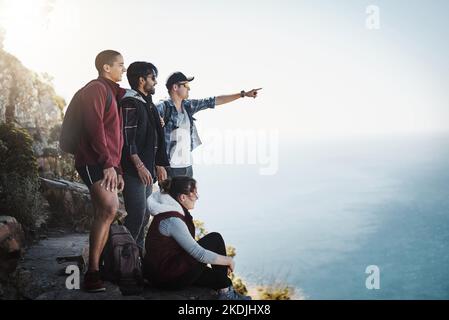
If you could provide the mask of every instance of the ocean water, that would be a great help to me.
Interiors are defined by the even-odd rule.
[[[351,140],[337,140],[282,143],[279,150],[279,170],[274,176],[259,175],[259,167],[255,165],[196,165],[195,170],[200,197],[193,215],[204,222],[207,230],[221,232],[227,243],[237,248],[236,273],[251,284],[266,284],[285,283],[295,287],[297,292],[309,299],[449,299],[449,136],[401,136]],[[366,288],[366,268],[372,265],[379,267],[380,288],[371,290]]]

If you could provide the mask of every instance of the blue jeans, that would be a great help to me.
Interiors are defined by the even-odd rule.
[[[144,244],[145,238],[145,227],[148,225],[150,214],[147,208],[147,198],[152,194],[152,185],[146,186],[141,182],[140,178],[125,174],[123,177],[124,178],[125,186],[123,192],[124,203],[127,214],[124,224],[130,232],[141,250],[145,248]]]
[[[176,168],[166,167],[167,174],[169,178],[173,178],[175,176],[187,176],[191,178],[193,178],[193,170],[192,166],[188,166],[190,167],[182,168]]]

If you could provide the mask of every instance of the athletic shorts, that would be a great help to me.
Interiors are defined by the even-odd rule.
[[[86,165],[81,167],[77,167],[76,169],[84,183],[86,184],[89,189],[91,189],[92,185],[101,180],[104,178],[103,171],[103,167],[100,165]]]

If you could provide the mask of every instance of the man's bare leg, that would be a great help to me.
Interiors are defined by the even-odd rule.
[[[90,233],[89,262],[89,271],[99,271],[99,263],[100,257],[108,237],[110,226],[114,221],[119,205],[118,197],[116,192],[107,191],[105,188],[100,185],[100,180],[91,187],[91,196],[95,211],[95,216]]]

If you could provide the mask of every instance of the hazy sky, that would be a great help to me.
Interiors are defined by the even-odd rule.
[[[177,70],[196,77],[192,84],[191,97],[202,97],[237,92],[255,87],[264,87],[258,100],[242,100],[199,115],[200,130],[233,128],[278,129],[283,137],[303,138],[342,135],[387,134],[392,133],[449,131],[449,63],[447,58],[449,51],[449,1],[354,1],[233,1],[177,1],[131,0],[127,1],[101,0],[97,1],[77,0],[0,0],[0,23],[6,31],[4,48],[15,55],[28,67],[39,72],[46,72],[53,76],[57,92],[68,100],[78,88],[96,75],[93,61],[98,51],[111,48],[123,53],[126,65],[139,59],[154,62],[160,71],[155,99],[166,97],[165,80],[170,73]],[[376,5],[380,10],[380,29],[371,30],[366,27],[368,5]],[[125,76],[122,86],[128,86]]]

